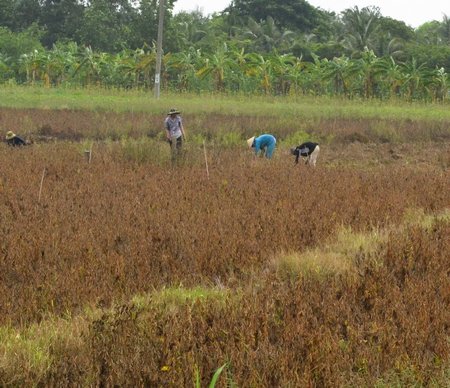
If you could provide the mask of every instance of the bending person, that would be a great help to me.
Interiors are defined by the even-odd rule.
[[[300,157],[305,158],[305,164],[309,165],[316,166],[317,157],[318,157],[320,150],[319,144],[314,142],[305,142],[294,148],[291,148],[291,154],[296,156],[295,161],[297,165]]]
[[[23,146],[27,144],[25,140],[15,134],[11,131],[8,131],[6,134],[5,140],[8,145],[11,146],[15,147],[16,146]]]
[[[257,137],[253,136],[247,140],[247,144],[249,148],[254,148],[255,152],[255,155],[264,154],[267,159],[271,159],[275,149],[276,143],[276,139],[273,135],[269,134],[264,134]]]

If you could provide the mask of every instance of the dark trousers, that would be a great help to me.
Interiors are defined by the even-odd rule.
[[[182,136],[178,137],[179,138],[169,140],[169,143],[171,147],[172,160],[174,160],[181,154],[182,146]]]

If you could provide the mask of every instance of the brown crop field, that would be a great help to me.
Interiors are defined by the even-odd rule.
[[[308,118],[297,126],[294,119],[258,116],[194,113],[183,115],[189,133],[184,156],[175,164],[171,164],[168,145],[162,141],[162,115],[147,113],[44,109],[0,109],[0,128],[23,134],[35,143],[20,149],[0,145],[0,386],[134,386],[163,387],[208,386],[215,371],[224,364],[217,387],[448,386],[450,379],[450,134],[448,121],[359,118]],[[310,136],[322,142],[317,168],[294,164],[288,149],[298,136]],[[256,131],[274,133],[280,140],[273,160],[255,159],[245,147],[245,139]],[[93,149],[90,162],[85,157],[85,149]]]

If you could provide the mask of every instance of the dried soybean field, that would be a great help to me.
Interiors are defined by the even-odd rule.
[[[188,134],[183,157],[171,164],[168,146],[162,138],[163,113],[72,109],[0,108],[0,129],[22,133],[34,143],[21,149],[0,145],[0,385],[5,386],[207,386],[220,365],[225,365],[216,385],[236,387],[363,386],[445,386],[450,380],[450,120],[329,117],[304,118],[241,114],[186,112],[183,116]],[[273,160],[255,159],[245,145],[245,138],[263,132],[274,133],[279,140]],[[316,168],[294,164],[288,147],[308,138],[320,141],[321,151]],[[92,149],[90,163],[85,156],[85,149]]]

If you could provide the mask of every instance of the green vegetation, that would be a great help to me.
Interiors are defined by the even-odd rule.
[[[203,95],[164,93],[158,101],[149,92],[93,89],[72,90],[73,89],[7,86],[9,87],[0,87],[0,107],[51,109],[62,109],[96,111],[131,112],[144,112],[164,116],[167,112],[168,107],[175,106],[182,110],[184,115],[205,115],[210,114],[234,116],[250,115],[256,117],[272,117],[277,118],[279,125],[283,127],[283,120],[295,118],[301,118],[297,125],[301,125],[304,119],[365,118],[407,120],[427,120],[446,121],[450,119],[450,111],[446,105],[436,104],[407,103],[400,101],[388,101],[390,102],[339,99],[328,97],[278,97],[254,96],[250,98],[246,96]],[[231,138],[227,140],[234,142]]]
[[[450,111],[448,107],[450,58],[450,18],[428,22],[414,30],[400,21],[384,17],[377,7],[349,8],[336,15],[314,7],[304,0],[234,0],[224,12],[205,16],[198,12],[173,14],[173,0],[166,1],[161,99],[153,98],[158,0],[0,0],[0,136],[10,129],[32,141],[32,146],[14,150],[1,143],[0,226],[2,259],[0,263],[0,386],[218,386],[241,387],[288,386],[445,386],[450,378],[449,318],[450,304],[448,266],[449,236]],[[163,119],[170,107],[181,109],[188,134],[183,156],[174,164],[164,138]],[[294,164],[287,148],[306,140],[319,141],[322,148],[318,168]],[[273,133],[277,138],[277,151],[272,161],[254,159],[244,140],[258,133]],[[205,156],[210,172],[205,175]]]
[[[358,263],[362,260],[369,260],[377,256],[388,238],[388,229],[383,230],[375,229],[368,232],[355,232],[347,227],[341,227],[330,241],[320,246],[305,251],[301,253],[295,252],[277,254],[273,260],[274,267],[281,276],[289,279],[298,278],[300,274],[314,276],[325,279],[331,275],[354,273],[357,269]],[[425,213],[423,209],[410,209],[406,211],[403,224],[392,228],[398,230],[413,226],[417,226],[429,230],[438,222],[450,223],[450,209],[445,209],[438,214],[433,215]]]
[[[137,295],[132,298],[132,303],[138,308],[146,309],[150,304],[163,308],[167,308],[180,306],[188,304],[193,304],[197,302],[214,303],[223,303],[230,298],[231,294],[230,290],[226,289],[213,288],[209,288],[197,286],[193,288],[174,287],[161,289],[150,294],[142,295]]]
[[[400,21],[383,17],[377,7],[349,8],[336,15],[313,7],[305,0],[279,1],[241,0],[232,3],[223,13],[205,17],[197,12],[172,15],[172,1],[167,2],[162,80],[163,91],[238,93],[273,95],[331,95],[349,98],[382,99],[401,98],[410,101],[445,101],[448,97],[449,45],[449,19],[445,14],[443,20],[426,23],[415,31]],[[72,0],[61,2],[27,0],[9,2],[0,8],[0,82],[8,84],[90,87],[95,86],[142,89],[152,89],[154,82],[157,2],[120,0],[109,2],[97,0],[88,3]]]

